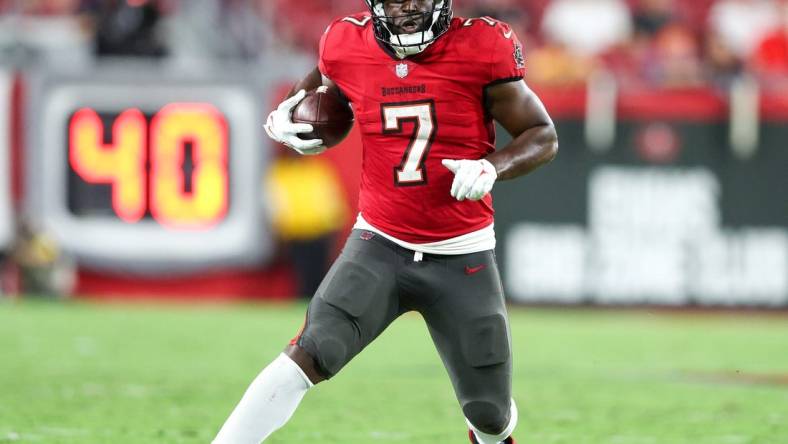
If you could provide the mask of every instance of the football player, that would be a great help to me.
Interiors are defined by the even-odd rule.
[[[422,314],[452,382],[467,423],[471,442],[484,444],[515,443],[511,435],[517,422],[517,409],[511,397],[512,359],[508,318],[494,252],[495,242],[491,190],[496,181],[517,178],[552,160],[557,152],[557,135],[553,124],[540,101],[524,82],[524,57],[521,43],[508,25],[487,17],[475,19],[453,18],[451,0],[365,0],[369,11],[334,21],[321,38],[318,67],[295,85],[289,98],[271,113],[265,126],[270,137],[307,156],[323,152],[322,140],[301,140],[297,134],[312,131],[311,126],[291,122],[291,111],[308,90],[324,85],[337,88],[352,104],[363,142],[362,177],[357,222],[343,250],[311,300],[303,329],[279,357],[255,379],[216,437],[214,444],[258,443],[287,422],[309,387],[333,376],[401,314],[413,310]],[[514,137],[507,146],[495,151],[494,120]]]

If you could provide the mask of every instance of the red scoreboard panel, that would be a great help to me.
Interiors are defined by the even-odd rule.
[[[264,97],[248,80],[186,80],[164,76],[154,71],[139,70],[132,76],[114,71],[78,77],[51,76],[39,80],[40,96],[33,100],[31,135],[34,148],[28,171],[29,196],[37,215],[65,248],[83,262],[98,267],[156,273],[258,262],[271,254],[271,238],[262,218],[261,178],[267,159],[261,126]]]
[[[13,224],[11,186],[12,177],[10,152],[11,132],[10,126],[12,111],[12,93],[13,77],[11,72],[0,69],[0,252],[9,248],[13,238]]]

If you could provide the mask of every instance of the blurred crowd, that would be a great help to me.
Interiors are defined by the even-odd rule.
[[[681,88],[708,85],[724,87],[742,73],[751,73],[768,86],[783,87],[788,77],[788,0],[454,0],[457,15],[470,17],[488,15],[511,24],[525,43],[530,82],[548,85],[569,85],[581,83],[598,69],[605,68],[614,74],[625,87]],[[333,18],[365,9],[361,0],[95,0],[0,0],[0,45],[47,42],[55,46],[81,43],[90,54],[165,57],[201,57],[254,59],[271,50],[298,50],[315,53],[321,32]]]

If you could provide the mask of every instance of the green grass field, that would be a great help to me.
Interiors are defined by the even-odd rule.
[[[63,443],[208,443],[254,376],[281,350],[303,321],[304,305],[160,306],[2,302],[0,306],[0,442]],[[617,311],[521,309],[511,309],[515,359],[515,397],[522,413],[516,435],[523,444],[613,444],[788,444],[788,319],[777,317],[655,314],[647,311]],[[330,382],[311,390],[289,424],[270,438],[270,443],[465,443],[465,426],[448,381],[419,315],[406,315]]]

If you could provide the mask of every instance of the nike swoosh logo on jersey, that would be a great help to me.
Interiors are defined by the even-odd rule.
[[[508,31],[503,34],[506,39],[510,39],[513,33],[513,30],[509,29],[511,30]]]
[[[475,267],[471,267],[466,265],[465,268],[465,274],[467,275],[471,275],[476,273],[480,271],[485,268],[485,265],[480,265]]]

